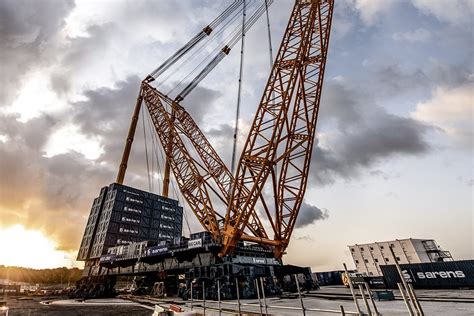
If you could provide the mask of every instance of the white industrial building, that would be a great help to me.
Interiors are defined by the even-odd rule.
[[[362,244],[348,245],[357,270],[360,273],[371,276],[378,276],[383,275],[379,266],[394,264],[396,259],[399,264],[423,263],[430,262],[435,262],[453,260],[449,251],[443,250],[435,240],[427,239],[398,239],[391,241],[387,241]],[[390,250],[390,246],[395,251],[395,259]]]

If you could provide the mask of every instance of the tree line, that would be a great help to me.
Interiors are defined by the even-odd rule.
[[[6,279],[11,281],[20,282],[25,282],[35,284],[50,284],[69,283],[73,284],[81,278],[82,270],[77,268],[73,268],[69,269],[65,267],[50,269],[35,269],[20,267],[12,267],[0,265],[0,279]]]

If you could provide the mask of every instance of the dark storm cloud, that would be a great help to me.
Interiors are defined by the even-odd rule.
[[[106,53],[111,46],[111,37],[118,36],[119,29],[115,23],[106,23],[101,25],[94,24],[87,27],[86,32],[88,36],[80,36],[72,38],[67,38],[67,44],[58,59],[58,66],[52,74],[50,78],[51,88],[59,95],[65,95],[72,88],[74,79],[81,76],[82,72],[92,66],[97,67],[106,65],[111,60],[106,60],[106,63],[100,63],[106,58]],[[95,69],[97,72],[101,69]]]
[[[46,143],[50,134],[58,127],[59,122],[58,118],[42,115],[25,123],[19,122],[16,115],[2,114],[0,118],[0,133],[8,139],[4,142],[0,140],[0,165],[3,173],[0,179],[0,208],[2,212],[2,225],[21,223],[30,228],[44,230],[48,235],[58,237],[62,249],[77,249],[78,237],[82,234],[83,226],[78,224],[84,222],[84,213],[89,209],[91,201],[99,187],[104,185],[104,179],[111,178],[110,170],[99,165],[93,164],[82,155],[73,152],[49,158],[44,156],[42,149]]]
[[[474,66],[470,60],[453,65],[435,63],[431,64],[427,69],[416,68],[409,70],[402,69],[400,65],[396,64],[390,64],[374,65],[373,70],[374,74],[371,80],[374,93],[386,96],[400,95],[404,96],[413,92],[430,90],[440,86],[447,87],[456,87],[472,80],[471,77],[474,70]]]
[[[6,225],[21,222],[29,228],[42,229],[50,236],[58,237],[61,249],[76,249],[83,232],[83,224],[88,214],[91,202],[101,187],[114,181],[140,84],[140,78],[133,76],[116,83],[115,88],[98,88],[84,91],[85,100],[71,104],[72,108],[65,113],[61,113],[54,116],[43,114],[24,123],[19,121],[19,114],[0,114],[0,134],[6,136],[6,142],[0,141],[0,163],[2,170],[0,181],[0,207],[2,211],[2,223]],[[43,150],[52,133],[70,119],[87,136],[100,138],[104,153],[94,161],[87,159],[81,154],[73,151],[47,158]],[[135,138],[126,179],[127,184],[147,190],[145,152],[143,137],[142,120],[140,119]],[[211,111],[216,94],[213,90],[198,88],[194,100],[201,118],[205,117],[206,109]],[[149,145],[151,140],[149,130],[147,130]],[[146,106],[141,109],[146,112]],[[62,224],[57,226],[59,220]]]
[[[19,115],[0,114],[0,134],[6,136],[6,142],[0,141],[0,163],[2,170],[0,181],[0,209],[2,209],[2,225],[21,223],[30,228],[44,230],[48,235],[57,238],[62,249],[76,249],[83,232],[83,225],[90,208],[91,202],[101,187],[114,181],[130,119],[140,82],[137,77],[130,77],[126,81],[118,82],[115,89],[107,88],[86,91],[87,101],[72,103],[72,110],[67,113],[56,116],[41,115],[24,123],[18,121]],[[46,158],[43,149],[52,133],[71,116],[74,123],[78,125],[84,134],[90,136],[99,136],[103,142],[104,154],[95,161],[88,160],[81,154],[74,151]],[[141,133],[138,129],[128,172],[127,184],[143,188],[147,188],[146,177],[145,154]]]
[[[20,222],[30,228],[43,229],[48,235],[58,237],[61,249],[76,249],[83,232],[83,223],[87,217],[92,200],[97,194],[100,188],[114,181],[125,141],[140,82],[139,77],[131,77],[117,83],[114,88],[101,88],[84,91],[85,101],[73,103],[71,111],[55,116],[41,115],[24,123],[18,121],[19,115],[0,114],[0,134],[8,137],[6,142],[0,141],[0,164],[2,168],[2,177],[0,177],[0,203],[3,224],[12,224]],[[75,125],[79,127],[84,135],[99,137],[103,146],[104,153],[94,161],[87,159],[81,154],[73,151],[51,157],[45,157],[43,150],[51,134],[70,118]],[[140,119],[127,171],[126,184],[147,190],[145,149],[143,139],[142,119]],[[213,98],[216,94],[211,90],[198,88],[195,98],[196,104],[203,106],[200,112],[201,118],[206,114],[205,109],[212,109]],[[149,145],[151,140],[150,130],[147,130]],[[194,219],[190,217],[191,225],[195,226]],[[63,224],[57,225],[58,219]],[[141,110],[146,111],[145,105]]]
[[[207,88],[203,86],[198,86],[187,96],[185,100],[181,102],[183,106],[190,114],[197,123],[202,123],[206,115],[211,113],[216,109],[215,102],[221,95],[221,92],[211,89]]]
[[[64,27],[64,20],[71,11],[75,5],[73,0],[58,1],[50,0],[39,1],[27,0],[10,1],[6,0],[0,0],[0,49],[0,64],[2,74],[0,94],[0,105],[10,104],[17,92],[19,80],[31,70],[37,69],[46,63],[54,61],[56,54],[58,32]]]
[[[98,159],[102,161],[118,163],[122,152],[135,102],[139,91],[140,83],[140,78],[133,76],[121,81],[117,82],[114,88],[101,88],[84,91],[85,101],[77,102],[73,104],[73,122],[81,128],[81,130],[85,135],[101,137],[105,153]],[[214,107],[214,103],[219,94],[218,92],[207,88],[197,87],[188,102],[184,102],[183,105],[191,114],[198,125],[200,125],[206,114],[212,111]],[[132,154],[137,156],[142,161],[145,156],[144,147],[142,143],[134,144]],[[142,120],[140,119],[137,139],[139,143],[143,132],[142,127]],[[143,103],[142,111],[146,111],[146,107]]]
[[[325,85],[317,130],[323,134],[325,142],[321,143],[316,139],[312,157],[310,186],[317,185],[328,185],[339,179],[353,179],[367,173],[377,177],[383,170],[376,173],[371,169],[377,166],[379,170],[378,164],[397,157],[421,155],[427,153],[431,148],[425,137],[426,133],[434,129],[412,118],[399,116],[389,113],[382,107],[376,104],[372,98],[340,82],[330,81]],[[230,161],[233,138],[233,127],[229,124],[220,124],[208,129],[205,133],[212,142],[224,161],[230,165]],[[383,178],[391,178],[386,173]],[[239,150],[236,155],[241,155]],[[242,129],[239,133],[245,133]]]
[[[317,141],[312,158],[312,174],[316,179],[318,185],[332,183],[337,176],[348,179],[358,177],[364,169],[368,169],[380,162],[398,156],[418,155],[426,153],[431,149],[424,136],[431,128],[417,120],[388,113],[385,109],[377,105],[368,97],[340,83],[330,82],[324,87],[326,88],[320,112],[320,130],[323,130],[324,137],[324,145]],[[337,127],[324,135],[325,129],[333,124]]]
[[[319,220],[326,220],[329,216],[327,210],[319,208],[313,205],[303,202],[300,209],[295,225],[295,228],[302,228],[310,225]]]

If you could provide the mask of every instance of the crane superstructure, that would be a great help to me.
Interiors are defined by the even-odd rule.
[[[306,190],[318,115],[334,5],[334,0],[296,0],[270,74],[234,174],[229,169],[182,104],[184,99],[195,86],[227,55],[243,33],[237,33],[183,91],[174,100],[153,86],[153,81],[173,63],[180,58],[202,39],[211,34],[215,27],[225,19],[222,14],[163,64],[142,81],[116,182],[123,183],[128,160],[142,103],[146,105],[166,158],[163,195],[167,197],[171,171],[183,196],[201,224],[212,236],[223,244],[219,255],[224,256],[231,253],[240,240],[249,241],[272,247],[275,257],[281,258],[288,245]],[[245,21],[241,31],[247,30],[271,3],[265,0],[264,6],[260,6],[250,18]],[[227,14],[246,2],[241,0],[233,3],[222,13]],[[185,144],[191,144],[196,154],[192,155]],[[266,231],[271,228],[271,235]]]

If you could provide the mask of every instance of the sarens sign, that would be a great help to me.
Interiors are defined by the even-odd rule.
[[[463,260],[461,261],[437,262],[414,264],[404,264],[400,265],[404,279],[408,282],[412,283],[415,288],[435,289],[462,288],[474,288],[474,260]],[[380,265],[386,285],[390,288],[396,288],[397,284],[400,280],[396,267],[393,265]]]
[[[423,279],[428,278],[428,279],[435,278],[465,278],[466,276],[463,271],[457,270],[459,271],[446,271],[426,272],[419,272],[416,274],[419,279]]]
[[[451,278],[465,278],[466,276],[464,272],[460,270],[454,271],[441,271],[423,272],[419,272],[413,273],[413,271],[402,270],[402,273],[405,280],[409,282],[413,282],[412,274],[415,278],[420,279],[429,279],[444,278],[442,279]]]

